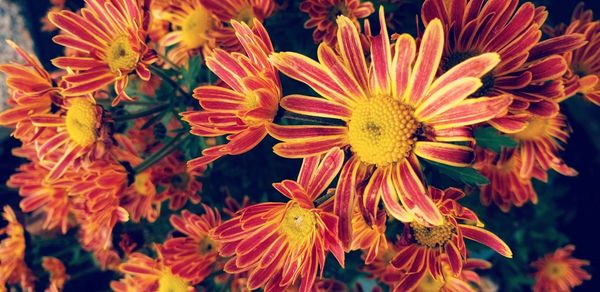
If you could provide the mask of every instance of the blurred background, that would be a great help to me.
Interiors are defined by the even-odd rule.
[[[553,176],[549,184],[535,184],[540,198],[538,205],[528,204],[521,208],[514,208],[508,213],[502,213],[496,207],[482,208],[477,195],[468,196],[464,204],[474,209],[487,224],[488,228],[507,241],[515,254],[513,261],[493,257],[494,267],[489,276],[500,285],[500,291],[516,291],[525,290],[531,282],[529,262],[570,242],[577,247],[574,256],[592,261],[588,270],[592,275],[592,280],[586,282],[574,291],[600,291],[600,275],[596,275],[600,266],[600,184],[600,155],[600,109],[577,96],[563,103],[563,110],[568,116],[573,132],[564,153],[565,162],[579,171],[578,177]],[[0,0],[0,39],[11,39],[27,50],[35,53],[49,71],[53,69],[49,61],[62,53],[62,48],[52,43],[51,39],[56,32],[44,32],[42,19],[46,15],[51,2],[43,0]],[[273,158],[265,164],[261,157],[268,154],[274,141],[265,141],[258,148],[242,157],[226,157],[224,164],[240,166],[244,164],[244,173],[212,172],[210,181],[205,182],[205,193],[222,185],[222,181],[254,173],[253,165],[262,165],[260,183],[252,182],[231,187],[230,191],[236,196],[252,193],[259,194],[272,193],[270,182],[294,176],[297,168],[290,166],[291,161]],[[297,40],[311,40],[311,31],[305,30],[302,25],[307,17],[297,10],[298,3],[291,1],[288,10],[278,12],[273,18],[265,21],[277,50],[292,50],[315,56],[316,47],[309,41],[298,44]],[[12,148],[18,146],[18,142],[8,136],[8,129],[0,129],[0,178],[1,184],[0,205],[9,204],[18,209],[19,196],[14,190],[8,189],[3,184],[21,162],[9,154]],[[65,285],[67,290],[77,291],[85,287],[89,291],[106,290],[113,274],[95,269],[70,270],[68,265],[67,273],[78,275]],[[396,0],[395,27],[391,32],[416,32],[415,15],[420,12],[421,1]],[[545,5],[550,13],[546,24],[553,25],[563,22],[569,22],[572,10],[579,1],[563,0],[532,1],[537,5]],[[4,42],[0,42],[0,64],[16,60],[16,55]],[[586,8],[594,10],[596,19],[600,16],[600,0],[586,1]],[[7,94],[3,80],[5,76],[0,76],[0,97],[3,102]],[[474,246],[475,255],[488,258],[490,251]],[[83,1],[66,0],[66,5],[71,8],[82,7]],[[280,24],[285,17],[285,28]],[[373,1],[377,8],[380,2]],[[0,110],[5,106],[0,101]],[[59,244],[73,244],[67,241]],[[386,8],[390,5],[387,0]]]

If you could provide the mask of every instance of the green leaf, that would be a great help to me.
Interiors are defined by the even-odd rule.
[[[455,167],[442,164],[431,161],[427,161],[427,164],[431,166],[436,171],[442,174],[447,176],[456,181],[459,181],[472,186],[490,184],[489,180],[475,169],[468,167]]]
[[[501,152],[502,147],[511,148],[516,146],[517,142],[511,138],[507,136],[499,134],[497,130],[492,127],[482,127],[484,128],[479,128],[474,131],[474,136],[476,140],[478,146],[492,150],[496,152]]]

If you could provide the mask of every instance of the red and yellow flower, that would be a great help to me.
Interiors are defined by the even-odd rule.
[[[443,225],[426,225],[416,222],[406,223],[399,245],[399,251],[391,261],[392,266],[404,272],[405,274],[395,288],[401,291],[406,291],[414,288],[428,275],[437,280],[444,278],[444,258],[447,258],[447,262],[450,268],[450,275],[456,276],[460,274],[467,259],[466,248],[464,237],[486,245],[505,257],[513,257],[510,249],[502,240],[492,233],[480,227],[470,224],[474,223],[481,224],[476,214],[471,210],[460,205],[457,200],[465,196],[463,192],[454,188],[449,188],[444,191],[430,187],[429,192],[443,216]]]
[[[434,291],[445,292],[470,292],[483,291],[481,288],[481,280],[475,269],[487,269],[491,267],[491,263],[484,260],[476,259],[467,259],[461,271],[458,275],[454,275],[448,262],[447,257],[441,257],[443,277],[436,279],[429,274],[422,278],[413,291],[416,292],[430,292]],[[396,286],[394,291],[405,291]]]
[[[204,156],[188,161],[188,166],[192,169],[197,169],[225,155],[236,155],[247,152],[258,144],[267,134],[267,125],[272,122],[277,112],[281,91],[280,81],[277,72],[269,62],[268,55],[274,50],[266,30],[258,21],[251,30],[246,24],[233,21],[232,25],[236,31],[238,39],[246,51],[246,55],[235,53],[228,53],[217,48],[212,55],[206,59],[206,65],[230,88],[210,85],[198,87],[194,91],[194,97],[200,101],[203,111],[190,111],[182,113],[183,119],[190,124],[192,134],[205,137],[213,137],[227,135],[228,143],[208,148],[202,151]]]
[[[0,236],[4,237],[0,242],[0,290],[4,290],[7,284],[19,284],[24,291],[33,291],[35,278],[25,262],[25,239],[23,226],[19,223],[13,210],[9,205],[3,207],[2,216],[7,223],[6,226],[0,229]]]
[[[313,39],[317,44],[323,41],[332,46],[335,46],[337,39],[338,24],[336,22],[336,18],[341,15],[347,17],[359,30],[360,26],[358,20],[368,17],[375,11],[373,5],[370,1],[361,2],[360,0],[305,0],[300,4],[299,9],[309,15],[310,19],[303,24],[306,29],[314,28],[313,35]]]
[[[583,46],[585,42],[581,34],[570,34],[541,41],[541,27],[548,15],[544,7],[535,7],[530,1],[519,6],[518,0],[461,1],[427,0],[422,6],[421,17],[425,25],[437,18],[442,21],[448,40],[445,46],[441,66],[443,72],[448,70],[457,63],[472,56],[490,52],[499,53],[501,61],[495,69],[482,78],[484,84],[473,96],[508,94],[512,96],[509,115],[492,120],[491,124],[503,132],[512,133],[523,129],[528,124],[527,115],[520,115],[524,112],[549,118],[556,115],[559,110],[557,100],[564,96],[564,87],[559,78],[567,71],[567,63],[561,54]]]
[[[31,124],[30,116],[38,114],[45,114],[50,112],[53,96],[58,93],[58,88],[54,87],[50,75],[42,66],[37,58],[29,54],[13,42],[7,40],[8,45],[12,47],[25,62],[22,64],[4,64],[0,65],[0,72],[7,74],[6,83],[10,91],[10,95],[6,102],[10,107],[0,114],[0,125],[4,127],[16,128],[12,134],[15,138],[27,141],[31,139],[35,134],[35,127]]]
[[[169,199],[169,208],[172,210],[176,210],[180,209],[189,201],[194,204],[200,203],[201,199],[199,194],[202,190],[202,184],[198,179],[204,169],[200,168],[192,170],[185,167],[185,161],[180,153],[177,152],[165,158],[160,164],[162,175],[162,179],[158,181],[158,184],[164,188],[160,194],[166,199]]]
[[[53,291],[60,291],[63,289],[65,282],[69,279],[69,275],[66,273],[66,269],[64,265],[58,258],[52,257],[42,257],[42,266],[50,275],[50,286],[48,290]]]
[[[584,280],[590,280],[592,276],[581,267],[589,265],[589,261],[578,259],[571,256],[576,247],[573,245],[569,245],[558,249],[552,253],[546,254],[543,258],[539,259],[531,264],[537,270],[535,274],[536,282],[533,288],[533,292],[558,292],[571,291],[571,289],[582,284]]]
[[[252,290],[263,286],[266,291],[281,290],[294,284],[301,277],[300,291],[310,291],[316,280],[318,270],[323,271],[326,253],[331,252],[341,265],[344,266],[344,251],[338,236],[338,219],[335,215],[315,207],[313,201],[324,192],[341,168],[344,156],[341,149],[332,149],[322,157],[317,156],[304,159],[297,181],[286,180],[274,184],[275,188],[290,200],[286,203],[268,202],[249,206],[239,211],[236,216],[214,229],[214,237],[221,245],[220,254],[226,257],[233,256],[225,265],[224,270],[228,273],[237,273],[248,272],[247,288]]]
[[[453,166],[468,166],[474,158],[471,147],[449,143],[456,141],[468,141],[472,139],[468,126],[505,114],[511,98],[503,96],[466,99],[483,85],[480,78],[499,62],[498,54],[490,53],[471,58],[434,80],[443,50],[444,32],[439,20],[432,21],[426,29],[417,55],[416,41],[406,33],[397,38],[393,55],[382,9],[380,13],[381,33],[372,39],[370,67],[361,48],[358,30],[351,20],[343,16],[338,17],[338,53],[328,45],[322,42],[318,50],[319,63],[299,54],[290,52],[271,54],[271,62],[283,73],[308,85],[323,98],[294,94],[282,98],[281,106],[291,112],[321,118],[340,119],[344,125],[336,126],[307,125],[295,126],[269,125],[269,134],[283,141],[274,147],[274,152],[281,156],[290,158],[305,157],[326,152],[333,147],[349,148],[352,154],[342,170],[335,197],[334,210],[340,218],[341,237],[347,249],[351,241],[351,216],[358,197],[362,197],[365,210],[374,218],[381,197],[389,214],[404,222],[416,220],[442,225],[443,218],[427,194],[418,157]]]
[[[364,250],[364,263],[367,265],[373,262],[377,258],[379,253],[388,249],[388,243],[385,234],[387,217],[384,210],[380,210],[377,214],[375,220],[370,224],[365,221],[362,213],[357,206],[353,214],[352,222],[353,238],[350,246],[350,250]]]
[[[532,177],[544,182],[547,182],[547,173],[537,165],[533,166],[530,177],[523,178],[520,174],[523,164],[520,151],[510,150],[503,149],[499,154],[492,151],[478,149],[474,166],[483,175],[487,177],[490,183],[480,187],[480,198],[483,205],[488,206],[493,202],[504,212],[508,212],[512,205],[519,207],[530,201],[536,204],[538,200],[538,196],[532,184]]]
[[[167,239],[160,248],[164,259],[164,264],[169,267],[174,274],[190,281],[191,284],[196,284],[202,281],[212,272],[216,269],[216,262],[218,254],[219,245],[210,234],[210,230],[221,224],[221,218],[219,212],[203,205],[205,213],[199,216],[186,210],[182,211],[181,216],[172,215],[170,218],[171,224],[177,231],[183,233],[184,237],[178,237]]]
[[[66,10],[48,15],[50,21],[62,30],[61,34],[53,38],[54,42],[64,46],[78,51],[80,56],[69,56],[56,58],[51,62],[57,67],[71,70],[63,78],[68,84],[66,89],[61,92],[67,96],[78,96],[91,93],[114,83],[114,88],[117,95],[111,104],[116,105],[122,100],[134,100],[125,93],[128,82],[128,75],[134,71],[143,81],[149,81],[151,73],[147,67],[156,60],[156,53],[145,44],[148,22],[144,20],[147,16],[140,0],[109,1],[99,0],[86,0],[87,7],[81,9],[81,15]]]
[[[565,94],[563,99],[573,96],[577,92],[581,93],[588,100],[600,106],[600,52],[596,49],[600,44],[600,21],[594,20],[592,10],[584,10],[584,3],[580,2],[576,7],[572,15],[571,22],[567,27],[563,23],[555,28],[545,27],[545,31],[554,36],[578,33],[583,35],[588,43],[582,47],[566,53],[563,55],[569,67],[563,78],[565,86]]]

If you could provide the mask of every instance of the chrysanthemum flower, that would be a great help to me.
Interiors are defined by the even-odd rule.
[[[391,265],[391,261],[400,250],[401,246],[398,240],[397,242],[388,244],[386,249],[380,251],[372,262],[361,267],[360,270],[365,273],[371,278],[392,288],[401,280],[404,273]],[[362,258],[365,258],[366,254],[363,253]]]
[[[12,47],[25,61],[23,64],[4,64],[0,65],[0,72],[7,74],[6,83],[10,90],[10,96],[7,101],[9,107],[0,114],[0,125],[6,127],[15,128],[12,134],[15,138],[27,141],[31,139],[35,133],[35,129],[29,118],[33,115],[50,113],[52,101],[52,96],[58,93],[58,88],[54,87],[49,73],[43,68],[38,59],[34,56],[29,54],[13,42],[7,40],[8,45]]]
[[[387,250],[388,243],[385,234],[387,217],[384,211],[380,210],[372,224],[368,224],[365,220],[362,213],[357,205],[354,212],[352,220],[353,238],[350,246],[350,250],[356,250],[360,249],[365,252],[364,259],[364,263],[367,265],[373,262],[377,258],[379,253]]]
[[[571,291],[571,289],[582,284],[584,280],[590,280],[592,276],[581,267],[589,265],[589,261],[578,259],[571,256],[576,247],[573,245],[569,245],[558,249],[552,253],[546,254],[543,258],[539,259],[531,264],[537,270],[535,274],[536,282],[533,288],[533,292],[558,292]]]
[[[202,184],[197,178],[202,174],[203,168],[192,169],[186,168],[184,159],[181,154],[176,152],[162,160],[159,165],[162,173],[161,178],[158,183],[163,189],[160,195],[169,201],[169,208],[172,210],[176,210],[180,209],[189,201],[194,204],[197,204],[202,200],[199,194],[202,190]]]
[[[448,262],[447,257],[442,257],[442,272],[445,277],[436,279],[431,276],[431,274],[428,274],[417,283],[413,291],[416,292],[430,292],[434,291],[445,292],[472,292],[481,291],[480,286],[481,280],[475,269],[487,269],[491,267],[491,263],[484,260],[476,259],[467,259],[461,271],[458,275],[453,275],[450,265]],[[393,291],[406,291],[397,286]]]
[[[215,16],[202,4],[200,0],[183,0],[181,1],[173,1],[160,12],[159,18],[171,24],[173,31],[165,35],[160,41],[161,46],[174,46],[168,53],[168,59],[177,64],[186,64],[189,57],[202,52],[206,55],[216,46],[216,41],[212,33],[215,26],[220,25]]]
[[[191,291],[195,291],[188,281],[180,277],[173,274],[170,269],[163,264],[162,255],[159,248],[156,248],[157,256],[157,260],[140,253],[134,253],[130,255],[126,262],[119,266],[119,271],[126,276],[119,281],[115,281],[111,282],[111,288],[117,292],[142,291],[175,291],[180,292]]]
[[[429,273],[433,279],[439,279],[444,277],[443,260],[446,256],[450,267],[451,275],[458,276],[461,272],[467,257],[464,237],[486,245],[505,257],[513,257],[510,249],[502,240],[492,233],[482,228],[468,224],[472,222],[481,223],[474,212],[460,205],[457,201],[465,195],[462,191],[454,188],[449,188],[444,191],[430,187],[429,191],[433,200],[443,215],[443,224],[438,226],[424,225],[417,222],[407,223],[399,243],[400,247],[398,252],[390,264],[406,273],[396,288],[402,291],[407,291],[415,287]]]
[[[37,138],[36,143],[40,146],[37,150],[39,159],[43,165],[48,165],[51,169],[47,177],[48,180],[55,180],[61,177],[68,169],[73,168],[77,169],[82,163],[90,162],[96,158],[103,155],[106,149],[106,143],[110,143],[106,138],[107,133],[106,126],[103,122],[103,111],[101,107],[97,105],[92,97],[75,97],[64,99],[63,110],[55,113],[40,114],[30,117],[34,126],[57,133],[49,139],[43,139]],[[50,159],[57,152],[62,153],[58,160],[54,161]]]
[[[592,10],[584,10],[584,3],[580,2],[576,7],[572,15],[571,22],[565,29],[564,23],[554,28],[545,27],[545,31],[553,36],[577,33],[583,34],[588,43],[582,47],[566,53],[563,55],[567,62],[569,68],[563,77],[563,81],[565,85],[565,93],[564,98],[568,98],[579,92],[590,101],[600,106],[600,51],[596,49],[600,44],[600,21],[594,20]]]
[[[374,12],[373,4],[369,1],[362,2],[359,0],[305,0],[300,4],[299,9],[309,15],[310,19],[305,22],[304,27],[308,29],[314,27],[313,38],[317,44],[323,41],[332,46],[336,45],[337,39],[338,24],[336,22],[336,18],[341,15],[346,17],[358,28],[360,28],[359,20],[367,17]]]
[[[516,151],[520,151],[521,164],[520,175],[523,179],[530,177],[534,167],[537,164],[544,170],[552,169],[563,175],[572,176],[577,175],[577,171],[567,166],[564,162],[558,155],[559,151],[563,150],[563,146],[559,143],[566,143],[571,131],[565,116],[561,114],[548,118],[536,116],[530,116],[527,127],[521,131],[509,135],[519,142],[518,147]]]
[[[490,184],[480,186],[480,198],[483,205],[488,206],[493,202],[504,212],[508,212],[512,205],[519,207],[530,201],[536,204],[538,200],[538,196],[532,184],[531,177],[533,177],[543,182],[547,182],[547,173],[537,165],[533,166],[530,177],[523,178],[520,174],[523,165],[520,151],[510,150],[504,150],[498,154],[494,152],[481,149],[477,151],[474,167],[490,180]]]
[[[47,290],[54,291],[61,291],[63,288],[65,283],[69,278],[68,274],[66,273],[66,269],[64,265],[58,258],[52,257],[42,257],[42,266],[50,275],[50,288]]]
[[[236,33],[231,24],[231,19],[241,23],[245,23],[252,29],[256,21],[261,23],[273,13],[275,6],[275,0],[200,0],[203,5],[223,24],[214,28],[212,33],[216,40],[216,46],[229,52],[238,51],[243,51],[243,47],[236,37]]]
[[[0,242],[0,290],[4,289],[7,284],[20,284],[21,288],[26,291],[33,291],[35,278],[25,262],[25,243],[24,228],[18,221],[14,212],[10,206],[6,205],[3,208],[2,216],[7,223],[5,227],[0,229],[0,236],[4,237]]]
[[[300,126],[269,126],[271,136],[284,141],[274,146],[274,152],[281,156],[290,158],[305,157],[326,152],[333,147],[347,147],[353,154],[342,170],[335,198],[335,211],[340,218],[342,240],[347,248],[351,240],[351,217],[358,194],[358,185],[365,184],[362,204],[373,218],[381,197],[390,215],[402,221],[422,220],[435,224],[442,224],[443,218],[427,194],[418,157],[453,166],[469,166],[473,157],[472,148],[447,142],[471,140],[471,134],[467,126],[504,114],[511,99],[507,97],[465,99],[483,85],[479,78],[500,62],[496,53],[483,54],[465,61],[434,81],[442,53],[444,38],[443,28],[439,20],[432,21],[425,31],[418,54],[414,38],[404,33],[396,41],[393,56],[382,8],[380,12],[381,34],[372,39],[370,67],[368,67],[360,42],[357,27],[345,16],[338,17],[338,55],[329,45],[322,43],[318,48],[319,63],[299,54],[289,52],[272,54],[271,61],[283,73],[308,85],[324,98],[291,94],[282,99],[281,106],[290,112],[322,118],[341,119],[345,125],[339,126],[304,125]]]
[[[252,205],[243,209],[234,217],[221,225],[214,230],[214,238],[221,244],[220,253],[224,257],[233,256],[225,265],[224,270],[228,273],[248,272],[248,290],[264,287],[266,291],[281,290],[294,284],[301,277],[300,292],[310,291],[316,279],[318,270],[323,271],[326,253],[331,252],[342,266],[344,265],[344,251],[338,236],[338,217],[314,206],[313,201],[324,192],[341,168],[344,156],[341,149],[332,149],[322,157],[317,156],[304,159],[297,181],[285,180],[273,186],[291,201],[286,203],[270,202]]]
[[[148,81],[151,75],[147,66],[156,61],[156,54],[146,46],[147,25],[146,16],[140,0],[109,1],[101,0],[86,0],[87,7],[81,9],[81,15],[65,10],[59,13],[52,13],[48,15],[50,21],[62,30],[61,34],[53,38],[54,42],[80,52],[82,56],[71,56],[55,58],[52,62],[56,67],[73,70],[62,78],[69,84],[62,93],[67,96],[77,96],[91,93],[114,83],[114,87],[117,95],[111,104],[116,105],[122,100],[134,100],[125,93],[128,82],[128,75],[134,71],[143,80]]]
[[[215,263],[217,258],[219,246],[209,233],[214,228],[221,224],[221,218],[219,212],[203,205],[205,213],[199,216],[188,211],[184,210],[180,216],[172,215],[170,218],[171,225],[179,232],[183,233],[184,237],[178,237],[167,239],[160,248],[164,259],[164,264],[169,267],[174,274],[190,281],[191,284],[196,284],[202,281],[212,272],[216,269]]]
[[[248,151],[257,145],[267,134],[266,126],[272,122],[277,112],[281,91],[280,81],[276,71],[269,62],[268,56],[273,50],[272,44],[266,31],[260,22],[255,23],[252,30],[245,23],[231,22],[240,42],[244,47],[247,55],[242,55],[238,53],[228,53],[217,48],[212,55],[206,59],[206,66],[231,88],[210,85],[198,87],[194,91],[194,97],[200,101],[203,111],[190,111],[182,113],[183,119],[190,124],[192,134],[205,137],[212,137],[227,135],[228,143],[208,148],[202,151],[204,156],[188,161],[188,166],[192,169],[197,169],[225,155],[237,155]]]
[[[524,129],[528,120],[520,113],[530,113],[540,116],[551,117],[557,114],[559,109],[556,99],[563,97],[564,91],[560,77],[567,71],[567,64],[560,54],[585,45],[583,36],[570,34],[541,41],[541,27],[547,17],[547,13],[544,7],[535,7],[530,1],[519,6],[518,0],[461,1],[427,0],[422,6],[421,17],[425,25],[437,18],[441,20],[447,35],[441,66],[443,72],[465,59],[483,53],[494,52],[499,54],[501,61],[495,69],[482,78],[484,84],[473,96],[509,94],[514,98],[508,116],[495,119],[490,123],[500,130],[506,132],[513,132]]]

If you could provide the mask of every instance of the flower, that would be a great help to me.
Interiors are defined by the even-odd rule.
[[[53,96],[58,95],[58,88],[54,87],[49,73],[43,68],[38,59],[34,56],[30,55],[17,45],[11,41],[7,40],[7,44],[13,48],[21,57],[25,62],[22,64],[4,64],[0,65],[0,72],[7,74],[6,83],[10,90],[10,96],[7,101],[9,108],[0,113],[0,126],[15,128],[12,134],[15,138],[27,141],[31,139],[35,134],[35,129],[30,120],[30,116],[38,114],[46,114],[50,112]]]
[[[66,272],[66,269],[62,262],[57,258],[53,257],[42,257],[42,266],[50,275],[50,288],[46,291],[59,291],[63,289],[65,283],[69,278]]]
[[[565,85],[565,94],[562,100],[572,96],[579,91],[586,99],[600,106],[600,51],[593,49],[600,45],[600,21],[593,20],[593,10],[584,10],[584,3],[582,2],[577,5],[572,14],[571,23],[567,26],[560,24],[556,28],[544,27],[546,32],[553,36],[568,35],[576,33],[583,34],[587,42],[586,46],[564,53],[563,55],[569,67],[567,71],[562,78]]]
[[[570,34],[541,41],[541,27],[548,15],[544,7],[535,7],[530,1],[518,6],[518,0],[498,1],[462,1],[426,0],[422,7],[421,18],[425,25],[437,18],[442,21],[448,39],[443,52],[441,67],[443,72],[448,70],[461,61],[475,55],[491,52],[499,53],[501,60],[497,67],[482,78],[484,84],[473,96],[509,94],[514,98],[507,117],[499,117],[490,121],[491,125],[504,132],[511,133],[521,130],[527,125],[527,115],[520,115],[523,113],[546,117],[551,117],[557,114],[559,110],[557,99],[562,98],[564,94],[563,85],[559,78],[567,71],[567,63],[560,54],[583,46],[585,42],[581,34]]]
[[[164,259],[164,264],[169,267],[174,274],[188,280],[193,284],[201,283],[216,267],[215,264],[217,258],[219,246],[210,234],[210,230],[221,224],[221,218],[219,212],[210,208],[203,204],[204,214],[199,216],[186,210],[182,211],[181,216],[171,215],[170,220],[171,224],[177,231],[182,232],[184,236],[167,239],[160,248]]]
[[[429,274],[435,280],[444,279],[444,259],[446,258],[450,268],[450,275],[459,276],[467,259],[464,237],[486,245],[505,257],[512,258],[512,251],[502,240],[492,233],[470,223],[475,223],[482,226],[476,214],[471,210],[460,205],[457,200],[465,196],[463,192],[454,188],[449,188],[444,191],[430,187],[429,193],[444,217],[443,225],[424,225],[417,222],[407,223],[399,243],[399,251],[391,261],[392,266],[406,273],[395,288],[401,291],[406,291],[414,288]]]
[[[377,214],[377,216],[372,224],[368,224],[365,220],[358,206],[356,206],[352,219],[353,239],[349,250],[356,250],[360,249],[365,251],[364,262],[367,265],[375,260],[380,252],[384,252],[387,248],[388,244],[385,234],[387,217],[384,211],[380,210]]]
[[[148,81],[151,75],[148,66],[156,60],[156,55],[152,49],[148,48],[145,42],[147,31],[147,22],[143,22],[146,16],[140,0],[109,1],[101,0],[86,0],[87,7],[81,9],[81,15],[65,10],[59,13],[51,12],[47,15],[51,22],[62,30],[61,34],[52,38],[56,43],[80,52],[82,56],[69,56],[56,58],[51,61],[56,67],[72,70],[62,79],[69,84],[62,94],[68,96],[78,96],[91,93],[114,83],[117,96],[112,102],[113,106],[118,104],[122,100],[134,100],[125,93],[128,82],[128,75],[134,71],[143,81]]]
[[[589,261],[575,258],[571,256],[575,249],[575,245],[569,245],[558,249],[551,253],[547,254],[542,258],[535,261],[531,264],[536,270],[535,277],[536,281],[533,287],[533,292],[552,291],[550,292],[568,291],[577,286],[581,285],[584,280],[590,280],[592,276],[581,267],[589,265]]]
[[[371,262],[361,267],[360,270],[369,275],[369,278],[372,278],[392,288],[401,280],[404,273],[391,265],[391,261],[400,250],[399,240],[394,243],[387,244],[387,248],[378,253],[375,259]],[[363,259],[367,255],[363,253]]]
[[[33,291],[35,278],[25,262],[25,239],[23,226],[19,223],[13,210],[9,205],[3,207],[2,216],[7,223],[5,227],[0,229],[0,235],[5,236],[0,242],[0,290],[5,289],[6,284],[14,284],[19,283],[22,289],[26,291]]]
[[[331,252],[343,268],[344,262],[344,252],[337,231],[338,220],[336,216],[314,206],[313,201],[322,194],[340,170],[344,155],[340,149],[332,149],[322,157],[317,156],[304,159],[297,181],[286,180],[274,184],[275,188],[290,200],[286,203],[270,202],[251,205],[239,211],[236,216],[214,229],[214,237],[221,246],[219,253],[225,257],[232,257],[225,265],[224,270],[228,273],[236,273],[248,272],[249,276],[247,283],[248,289],[256,289],[263,286],[266,291],[286,289],[301,277],[299,292],[310,291],[315,282],[318,270],[323,271],[326,253]]]
[[[552,169],[564,175],[571,176],[577,175],[577,171],[567,166],[558,155],[558,151],[564,150],[560,143],[561,142],[566,144],[571,130],[564,115],[560,114],[553,117],[547,118],[539,116],[530,116],[526,129],[509,135],[519,142],[518,151],[520,151],[521,162],[520,177],[527,178],[531,176],[534,165],[538,165],[544,170]]]
[[[47,165],[51,168],[47,176],[47,180],[55,180],[59,178],[70,168],[78,169],[82,163],[88,163],[105,154],[106,144],[111,143],[107,138],[107,124],[103,122],[103,109],[96,104],[94,98],[90,97],[75,97],[64,99],[62,110],[55,113],[40,114],[30,117],[33,125],[56,134],[46,139],[36,138],[36,143],[40,144],[37,150],[38,158],[42,164]],[[56,152],[60,153],[57,159],[52,159]]]
[[[212,49],[216,47],[216,41],[211,32],[215,27],[220,24],[212,13],[202,4],[200,0],[184,0],[182,1],[173,1],[161,10],[157,18],[165,21],[171,24],[173,31],[168,33],[161,38],[160,43],[163,46],[176,46],[168,52],[168,59],[177,64],[186,64],[189,57],[194,55],[201,50],[207,55]]]
[[[313,39],[317,44],[323,41],[332,46],[336,45],[336,41],[338,26],[336,22],[336,18],[341,15],[346,17],[359,29],[358,19],[366,18],[374,12],[373,4],[369,1],[362,2],[359,0],[305,0],[300,4],[299,9],[309,15],[310,19],[303,24],[306,29],[314,28],[313,35]]]
[[[169,208],[172,210],[176,210],[180,209],[186,204],[188,200],[194,204],[198,204],[201,200],[199,193],[202,191],[202,183],[197,179],[205,169],[200,168],[192,170],[185,167],[185,161],[181,154],[177,152],[162,160],[159,165],[162,173],[162,179],[158,181],[159,186],[164,188],[161,194],[161,196],[169,199]]]
[[[534,165],[530,177],[523,178],[520,174],[522,167],[521,151],[510,150],[504,149],[498,154],[492,151],[478,149],[474,165],[474,168],[480,171],[482,175],[487,177],[490,183],[480,187],[480,198],[483,205],[488,206],[493,202],[504,212],[508,212],[513,204],[518,207],[523,206],[526,202],[530,201],[536,204],[538,200],[537,194],[532,184],[531,177],[534,177],[539,180],[545,182],[547,181],[547,173],[537,165]]]
[[[157,259],[151,258],[141,253],[134,253],[130,255],[126,262],[119,265],[119,271],[126,276],[119,281],[111,281],[111,288],[117,292],[142,291],[172,291],[176,292],[195,291],[188,281],[180,277],[173,274],[170,269],[163,264],[162,254],[160,252],[160,248],[156,246]]]
[[[269,134],[283,142],[275,145],[274,152],[281,156],[290,158],[305,157],[325,152],[334,147],[346,147],[353,153],[341,172],[333,209],[340,218],[340,235],[347,249],[351,241],[351,217],[357,197],[363,197],[362,203],[369,216],[374,217],[381,197],[389,214],[402,221],[424,220],[433,224],[442,224],[443,218],[427,194],[418,157],[453,166],[468,166],[473,158],[472,147],[453,144],[448,142],[472,140],[469,126],[504,114],[511,99],[505,96],[465,99],[483,85],[479,79],[499,62],[498,54],[490,53],[471,58],[434,80],[442,52],[444,39],[443,29],[439,20],[432,21],[426,29],[417,55],[415,40],[406,33],[398,37],[392,54],[382,8],[380,12],[381,34],[372,39],[369,71],[361,46],[357,29],[350,19],[341,15],[338,19],[338,56],[329,45],[322,43],[318,48],[319,63],[299,54],[289,52],[271,54],[271,61],[283,74],[307,84],[323,98],[295,94],[284,97],[280,105],[288,111],[320,118],[341,119],[345,125],[335,126],[308,125],[292,126],[269,125]],[[367,186],[357,191],[358,185]]]
[[[452,274],[450,265],[446,257],[442,257],[442,272],[444,276],[443,278],[435,279],[429,274],[422,278],[413,291],[418,292],[428,292],[432,291],[449,292],[472,292],[481,291],[481,289],[476,289],[475,287],[480,288],[481,280],[475,269],[487,269],[491,267],[491,263],[484,260],[476,259],[467,259],[461,272],[457,275]],[[393,291],[402,291],[396,287]]]
[[[203,156],[188,161],[188,168],[197,169],[225,155],[236,155],[247,152],[258,144],[267,134],[266,126],[272,122],[277,112],[281,91],[280,81],[276,71],[268,61],[268,55],[272,52],[273,48],[267,33],[262,24],[256,22],[252,31],[247,24],[231,21],[240,42],[244,47],[247,55],[242,55],[238,53],[228,53],[217,48],[212,55],[206,59],[207,66],[212,71],[232,89],[210,85],[197,87],[194,91],[194,97],[200,101],[203,111],[190,111],[182,113],[183,119],[190,124],[192,134],[204,137],[211,137],[227,135],[228,143],[204,149]]]

